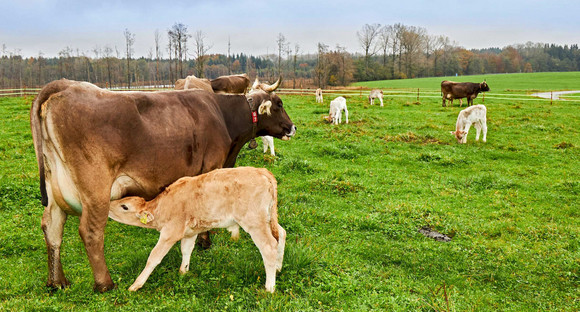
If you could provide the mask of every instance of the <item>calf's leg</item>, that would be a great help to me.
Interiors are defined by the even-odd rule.
[[[276,268],[277,271],[280,272],[282,268],[284,254],[286,237],[286,231],[279,225],[277,225],[279,235],[277,247],[277,251]]]
[[[262,256],[266,273],[266,280],[265,287],[267,291],[273,293],[275,286],[276,273],[278,249],[277,247],[278,243],[271,232],[269,224],[264,224],[264,226],[250,228],[248,232],[255,244],[259,249]]]
[[[191,254],[195,246],[195,242],[197,237],[197,234],[193,235],[182,238],[181,242],[182,262],[180,268],[180,272],[181,274],[185,274],[189,269]]]
[[[128,291],[136,291],[142,287],[147,280],[150,275],[155,268],[162,260],[171,248],[180,238],[176,238],[172,235],[166,229],[162,229],[158,242],[151,252],[148,258],[146,266],[138,277],[133,284],[129,287]]]
[[[487,127],[485,119],[482,123],[483,137],[482,141],[485,142],[486,142]]]

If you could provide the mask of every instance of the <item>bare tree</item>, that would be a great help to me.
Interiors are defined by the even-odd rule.
[[[326,55],[328,50],[328,46],[322,43],[318,43],[317,66],[316,64],[315,72],[317,84],[319,88],[323,88],[326,86],[327,76],[327,60]]]
[[[422,57],[424,42],[426,35],[426,29],[419,27],[410,26],[406,27],[402,34],[402,38],[401,45],[404,51],[404,60],[406,72],[406,76],[409,78],[414,77],[416,64],[420,57]]]
[[[109,46],[105,46],[103,53],[105,60],[107,70],[107,74],[108,82],[109,87],[112,87],[112,55],[113,49]]]
[[[131,57],[133,53],[133,45],[135,41],[135,35],[132,33],[126,28],[124,32],[124,34],[126,42],[126,48],[127,70],[127,82],[128,88],[131,88],[131,69],[130,65]]]
[[[155,85],[158,86],[159,82],[159,75],[160,55],[160,33],[158,29],[156,29],[155,32],[154,36],[155,46],[156,69],[155,74]]]
[[[298,44],[295,44],[294,46],[293,65],[293,89],[297,88],[296,87],[297,66],[297,56],[299,52],[300,48]]]
[[[204,76],[204,67],[207,60],[207,52],[211,49],[212,45],[207,45],[205,41],[206,37],[202,30],[195,31],[193,38],[195,47],[194,54],[195,59],[196,75],[201,78],[205,77]]]
[[[368,72],[370,64],[370,58],[375,54],[377,50],[377,46],[375,40],[379,34],[381,29],[381,25],[377,23],[371,25],[366,23],[361,30],[362,31],[357,31],[357,35],[360,44],[364,52],[365,58],[365,78],[368,78],[369,76]]]
[[[285,36],[281,33],[280,32],[276,41],[278,49],[278,51],[277,68],[279,77],[282,73],[281,64],[282,57],[282,53],[285,49],[286,45],[286,40]]]
[[[181,23],[175,23],[172,27],[168,32],[169,36],[173,39],[174,43],[174,50],[178,64],[179,77],[182,78],[184,77],[183,70],[183,61],[186,56],[187,46],[187,40],[192,36],[188,34],[187,26]]]

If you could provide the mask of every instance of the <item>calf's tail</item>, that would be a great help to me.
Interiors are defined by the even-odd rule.
[[[270,204],[269,210],[270,214],[270,226],[272,234],[277,241],[279,241],[278,219],[277,204],[277,182],[273,174],[268,171],[268,179],[270,183],[268,191],[270,193],[272,200]]]

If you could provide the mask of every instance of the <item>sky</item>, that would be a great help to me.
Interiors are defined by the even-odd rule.
[[[392,25],[396,23],[425,28],[429,35],[444,35],[457,44],[468,49],[476,48],[503,47],[530,41],[535,43],[580,44],[580,0],[539,0],[467,1],[463,0],[347,1],[311,1],[201,0],[181,0],[163,1],[141,0],[0,0],[0,54],[4,45],[6,54],[15,52],[26,57],[37,56],[41,53],[45,57],[57,56],[59,52],[67,47],[94,58],[93,50],[109,46],[123,55],[125,48],[124,29],[128,30],[135,35],[134,56],[146,56],[155,49],[154,34],[157,29],[161,34],[161,45],[167,46],[167,30],[177,22],[186,25],[190,34],[201,30],[205,35],[205,42],[211,46],[209,53],[227,53],[229,40],[232,54],[261,55],[276,52],[278,35],[282,33],[292,48],[298,43],[301,53],[316,53],[318,43],[324,43],[332,49],[339,45],[351,53],[362,52],[356,33],[366,24]]]

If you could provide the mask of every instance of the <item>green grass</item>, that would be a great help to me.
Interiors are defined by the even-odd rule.
[[[407,88],[416,89],[418,88],[426,90],[439,91],[441,80],[448,80],[462,82],[481,82],[485,79],[490,88],[489,94],[509,92],[525,92],[548,91],[571,90],[580,90],[580,72],[565,72],[561,73],[532,73],[510,74],[497,74],[481,75],[438,77],[428,78],[397,80],[392,80],[365,82],[361,82],[352,84],[358,86],[366,86],[374,88],[396,89]]]
[[[78,232],[78,218],[70,217],[66,225],[63,252],[64,269],[73,286],[50,294],[44,286],[47,277],[46,250],[40,226],[43,209],[40,204],[35,159],[28,122],[29,99],[0,98],[0,310],[184,310],[305,311],[333,310],[352,311],[446,311],[483,311],[579,311],[580,223],[580,111],[577,102],[563,101],[503,101],[485,98],[488,109],[488,143],[474,142],[473,129],[466,145],[458,145],[448,130],[453,130],[459,108],[442,108],[438,98],[424,98],[419,105],[402,98],[386,98],[384,107],[368,106],[364,97],[348,97],[350,123],[333,126],[322,121],[321,116],[328,113],[328,97],[323,104],[316,104],[313,96],[283,96],[286,108],[299,129],[296,137],[287,142],[277,140],[275,159],[256,150],[243,150],[236,164],[269,168],[279,180],[279,220],[289,234],[283,270],[278,275],[275,295],[263,291],[265,275],[259,252],[245,232],[237,243],[230,240],[227,232],[219,230],[213,237],[214,246],[206,251],[193,251],[191,271],[182,277],[178,273],[181,257],[177,244],[153,273],[144,288],[133,294],[126,290],[141,271],[158,237],[158,232],[111,222],[107,225],[105,251],[109,268],[119,288],[104,294],[92,293],[92,275]],[[454,237],[452,241],[444,244],[422,236],[417,230],[426,225]]]

